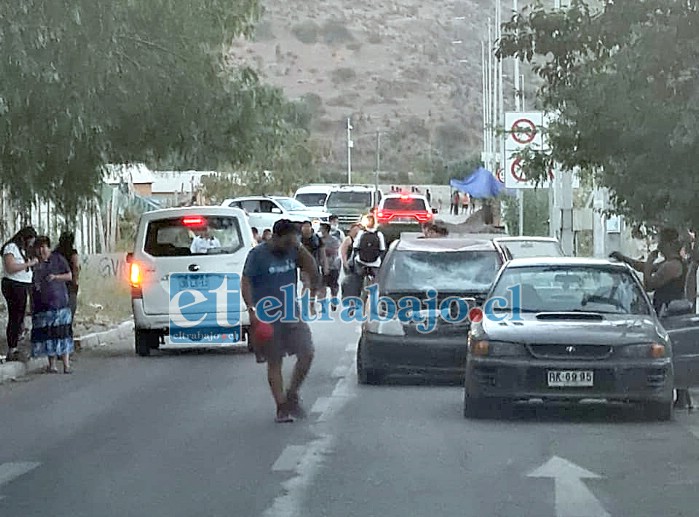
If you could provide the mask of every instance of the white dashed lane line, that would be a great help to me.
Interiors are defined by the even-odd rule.
[[[305,494],[312,484],[317,475],[324,457],[332,452],[335,442],[335,437],[328,427],[328,421],[342,409],[348,401],[356,396],[356,373],[353,367],[355,357],[351,354],[347,354],[333,372],[333,377],[339,378],[330,396],[317,398],[309,413],[318,415],[316,422],[311,424],[311,431],[316,437],[305,445],[287,445],[271,468],[275,472],[293,472],[293,476],[282,484],[283,493],[276,498],[273,503],[264,513],[263,517],[303,517],[302,506]],[[356,343],[349,343],[345,352],[356,352]]]
[[[272,470],[276,472],[281,471],[292,471],[296,469],[302,458],[306,450],[307,446],[305,445],[290,445],[285,448],[272,467]]]
[[[311,409],[311,413],[323,413],[327,408],[330,402],[330,397],[319,397],[314,404]]]
[[[332,373],[332,377],[335,378],[341,378],[346,376],[348,372],[349,368],[349,366],[341,365],[337,366]]]

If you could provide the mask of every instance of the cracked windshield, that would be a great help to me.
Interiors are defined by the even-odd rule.
[[[357,517],[698,517],[699,511],[699,355],[697,161],[699,154],[699,0],[169,0],[11,0],[0,5],[0,245],[2,260],[0,319],[0,431],[7,439],[0,453],[0,517]]]

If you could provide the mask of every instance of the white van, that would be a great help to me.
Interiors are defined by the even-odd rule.
[[[325,209],[328,196],[333,189],[339,187],[339,185],[325,184],[315,184],[301,187],[295,193],[294,198],[308,207],[311,208]]]
[[[169,338],[170,322],[170,276],[177,273],[186,273],[202,282],[195,287],[200,288],[212,277],[206,277],[207,273],[242,273],[246,258],[253,245],[251,228],[244,212],[236,208],[209,206],[164,209],[147,212],[141,216],[136,234],[134,251],[126,256],[130,271],[131,298],[135,327],[135,350],[139,356],[148,356],[152,350],[165,346],[182,346],[173,343]],[[239,311],[240,333],[234,338],[232,332],[230,345],[238,346],[245,342],[249,328],[249,316],[241,296]],[[199,343],[189,344],[185,348],[218,348],[217,344],[204,340]],[[206,314],[191,313],[190,320],[195,321]],[[228,321],[235,321],[231,312],[228,308],[225,315]]]

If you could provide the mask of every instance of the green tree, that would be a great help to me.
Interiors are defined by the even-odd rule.
[[[515,56],[534,65],[534,71],[544,80],[539,92],[540,108],[558,115],[548,134],[552,150],[549,154],[528,150],[522,153],[525,160],[525,172],[529,177],[542,179],[552,163],[557,162],[567,169],[580,167],[601,184],[609,188],[617,211],[633,221],[654,225],[669,223],[699,225],[699,211],[696,207],[699,185],[696,181],[696,158],[699,154],[699,2],[695,0],[621,0],[594,2],[595,8],[580,0],[573,0],[569,10],[549,11],[539,2],[504,25],[499,51],[503,57]]]
[[[18,203],[26,205],[37,196],[53,200],[67,216],[77,213],[82,202],[93,195],[99,183],[102,163],[144,161],[150,164],[166,163],[195,168],[215,168],[221,163],[258,170],[279,168],[282,174],[311,162],[310,154],[299,150],[308,135],[308,115],[293,103],[288,103],[280,91],[261,84],[252,71],[232,65],[227,54],[233,37],[250,36],[261,11],[256,0],[151,0],[147,2],[76,0],[18,0],[0,6],[0,179]]]

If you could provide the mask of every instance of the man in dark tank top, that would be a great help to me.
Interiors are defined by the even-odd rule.
[[[665,228],[660,231],[657,249],[650,253],[645,262],[627,257],[618,252],[611,253],[611,257],[629,264],[636,270],[643,273],[643,280],[645,288],[648,292],[653,292],[653,304],[658,315],[671,301],[686,299],[686,280],[688,269],[688,265],[681,255],[682,244],[677,231],[671,228]],[[676,407],[684,409],[692,406],[689,391],[684,389],[677,389]],[[663,259],[660,263],[655,263],[661,254]]]

